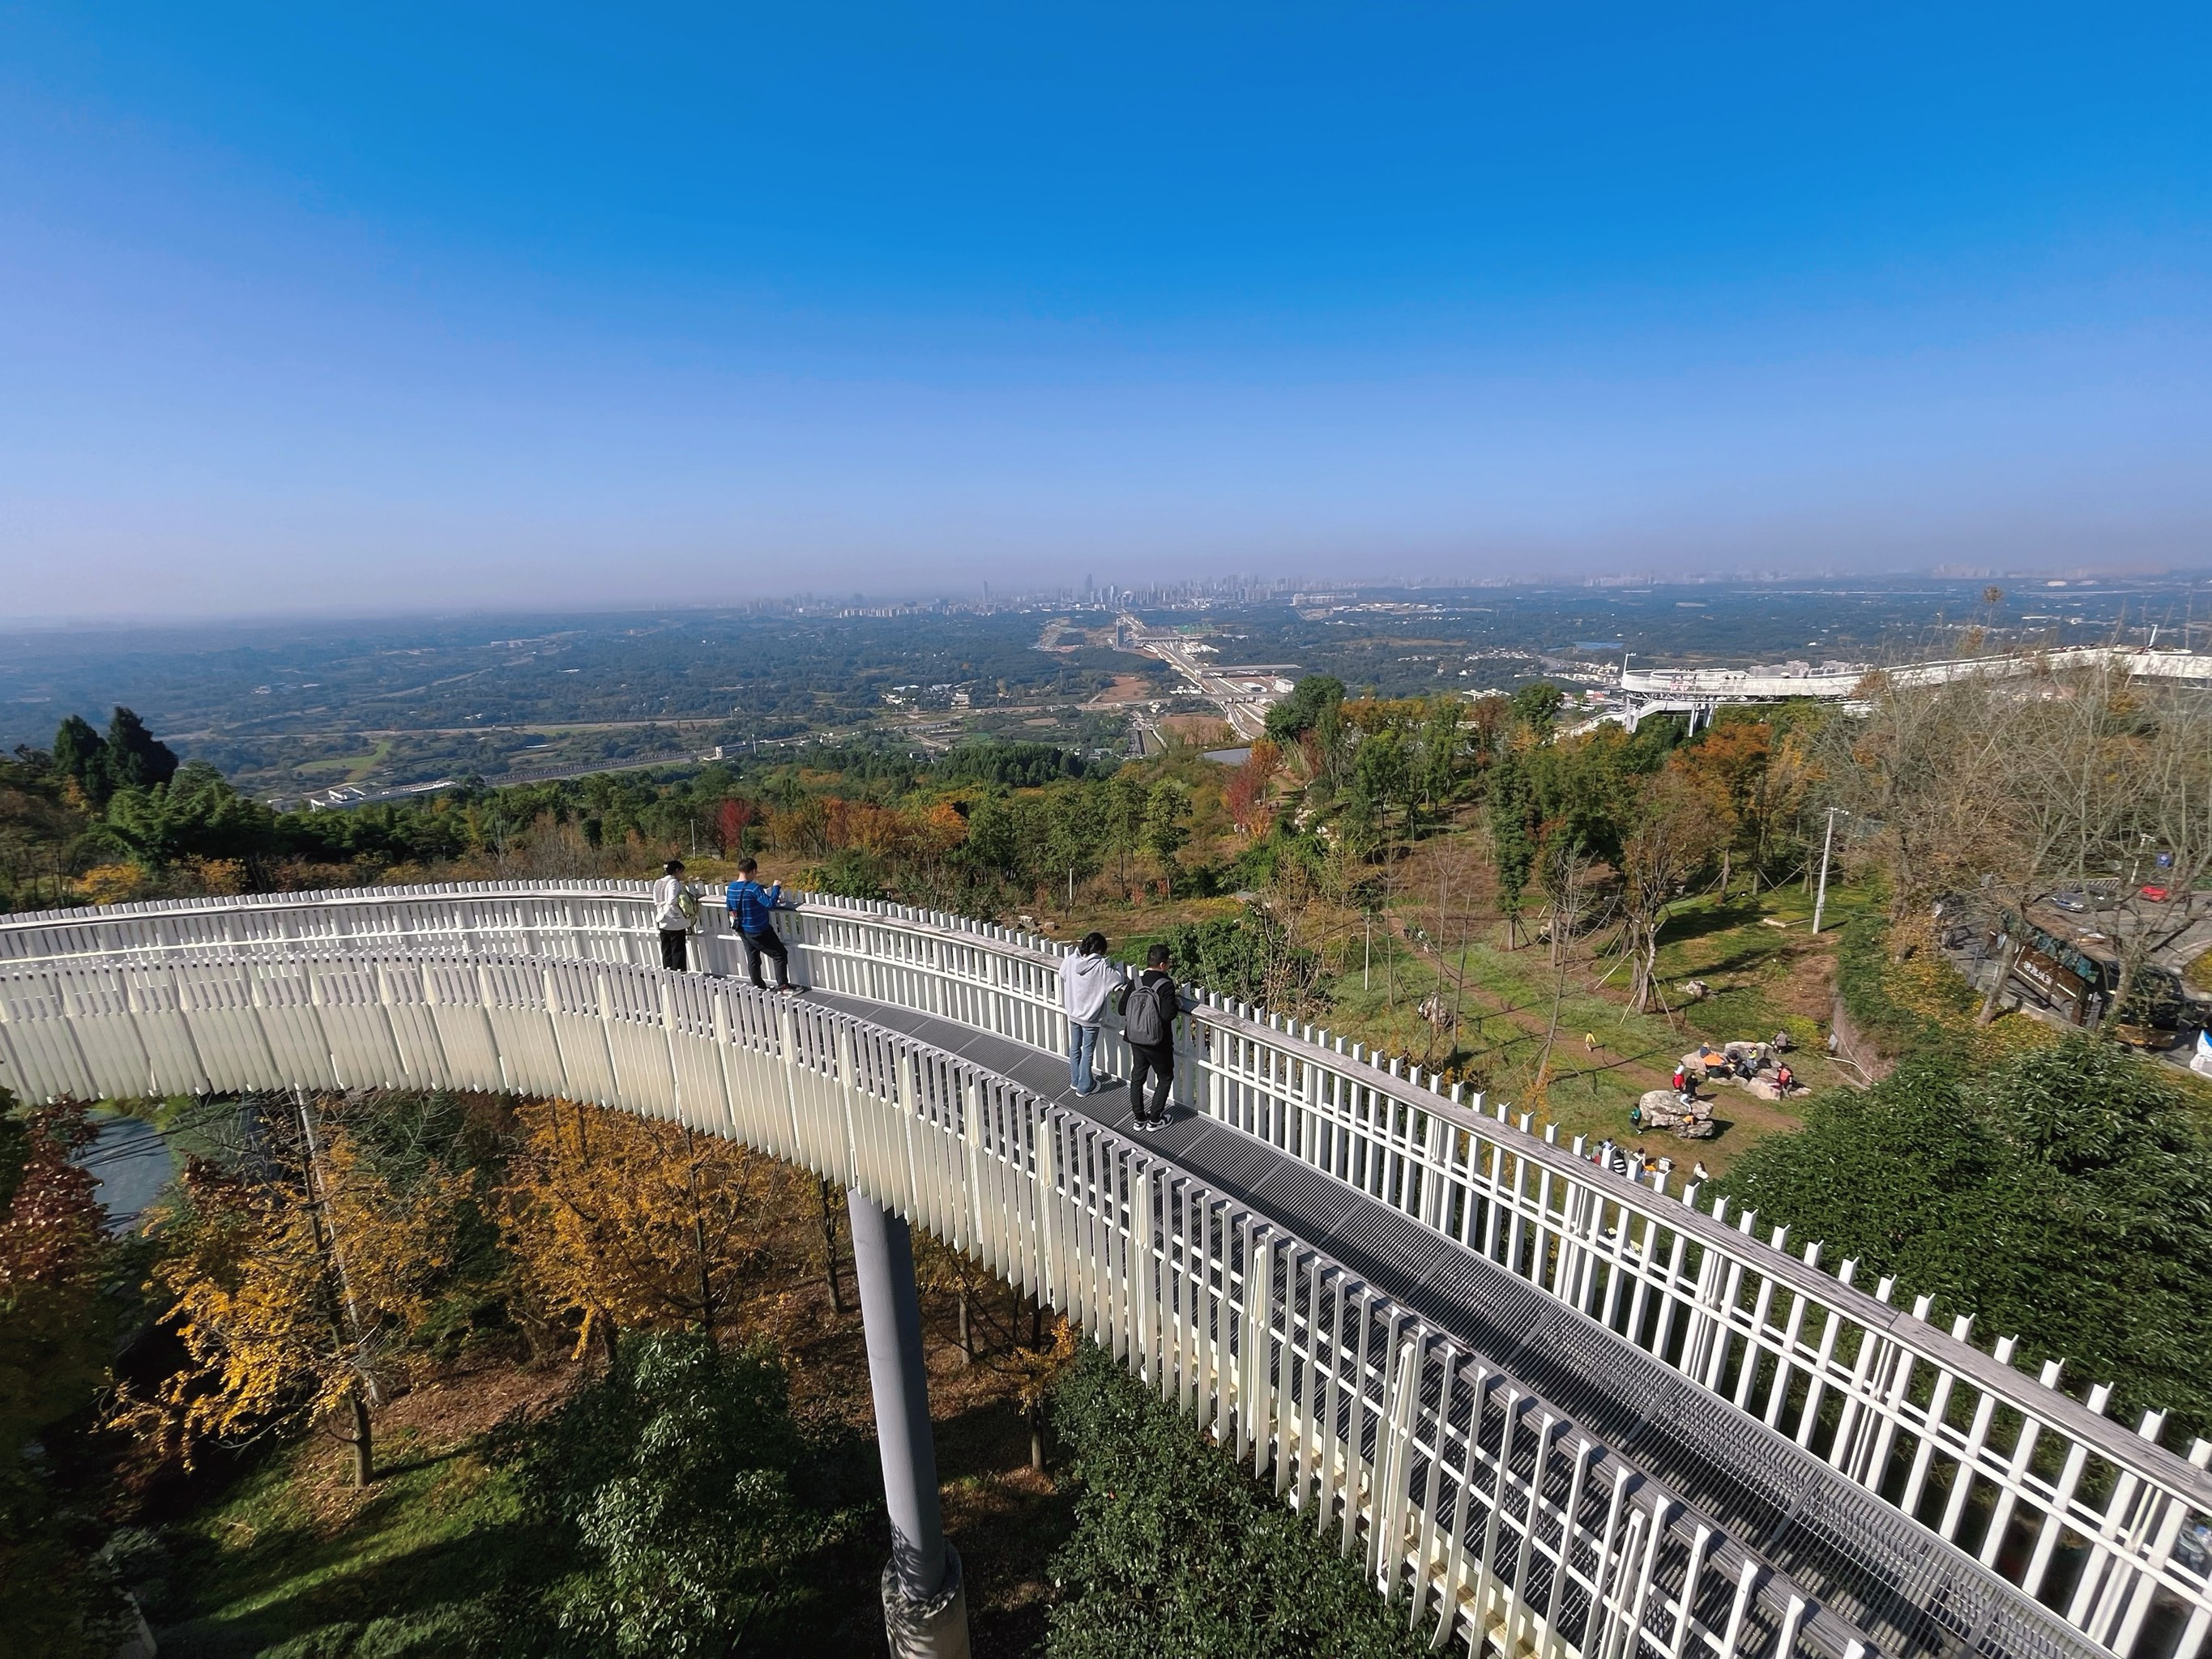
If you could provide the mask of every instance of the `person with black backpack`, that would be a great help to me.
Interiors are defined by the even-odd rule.
[[[1164,944],[1153,944],[1148,950],[1145,972],[1119,993],[1119,1008],[1124,1021],[1123,1036],[1133,1054],[1130,1079],[1131,1104],[1137,1130],[1148,1132],[1164,1127],[1174,1071],[1174,1023],[1182,1006],[1173,977],[1166,970],[1170,953]],[[1154,1081],[1148,1109],[1144,1091],[1148,1073]]]

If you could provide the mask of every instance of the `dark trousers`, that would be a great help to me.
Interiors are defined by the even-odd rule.
[[[787,946],[771,927],[757,934],[742,933],[739,936],[745,953],[747,969],[750,982],[757,988],[765,988],[762,968],[763,956],[772,958],[776,965],[777,983],[781,987],[789,984],[788,953]]]
[[[676,971],[686,971],[688,968],[687,940],[688,931],[681,929],[662,929],[659,932],[664,968]]]
[[[1131,1044],[1130,1099],[1133,1114],[1141,1121],[1164,1120],[1167,1113],[1174,1069],[1174,1054],[1172,1043],[1145,1046]],[[1148,1072],[1152,1079],[1152,1097],[1148,1112],[1144,1091]]]

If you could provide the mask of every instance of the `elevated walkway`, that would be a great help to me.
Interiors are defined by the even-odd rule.
[[[1692,730],[1723,705],[1771,702],[1799,698],[1850,702],[1870,698],[1876,684],[1925,687],[1976,678],[2008,679],[2104,668],[2131,677],[2212,684],[2212,654],[2106,646],[2086,647],[1899,665],[1889,667],[1782,672],[1728,669],[1652,669],[1626,671],[1621,675],[1622,718],[1632,732],[1644,714],[1670,712],[1689,714]]]
[[[1066,1092],[1055,944],[940,915],[824,899],[793,920],[793,955],[812,997],[778,1000],[725,978],[658,969],[640,885],[580,883],[332,894],[70,913],[0,922],[0,1080],[28,1097],[273,1087],[448,1086],[557,1094],[675,1117],[805,1164],[942,1237],[1069,1315],[1349,1551],[1434,1638],[1601,1659],[1977,1653],[2035,1659],[2197,1659],[2212,1604],[2190,1534],[2212,1509],[2205,1441],[2180,1457],[2159,1444],[2155,1415],[2132,1433],[2084,1403],[1994,1356],[1850,1284],[1722,1208],[1616,1177],[1547,1132],[1261,1011],[1208,1001],[1179,1044],[1176,1121],[1159,1135],[1130,1135],[1122,1091],[1078,1101]],[[727,975],[737,954],[712,915],[702,963]]]

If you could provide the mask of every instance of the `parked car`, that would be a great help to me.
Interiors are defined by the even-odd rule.
[[[2058,910],[2076,914],[2106,911],[2118,908],[2121,901],[2118,894],[2109,887],[2091,885],[2054,894],[2049,902]]]
[[[2162,884],[2148,884],[2141,887],[2140,891],[2142,896],[2153,902],[2163,903],[2169,902],[2172,896],[2171,889]]]

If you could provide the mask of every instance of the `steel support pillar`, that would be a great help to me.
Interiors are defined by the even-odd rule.
[[[925,1358],[909,1226],[906,1221],[848,1188],[848,1203],[893,1551],[881,1583],[890,1650],[896,1659],[968,1659],[970,1652],[963,1585],[958,1556],[944,1538],[927,1389]]]

